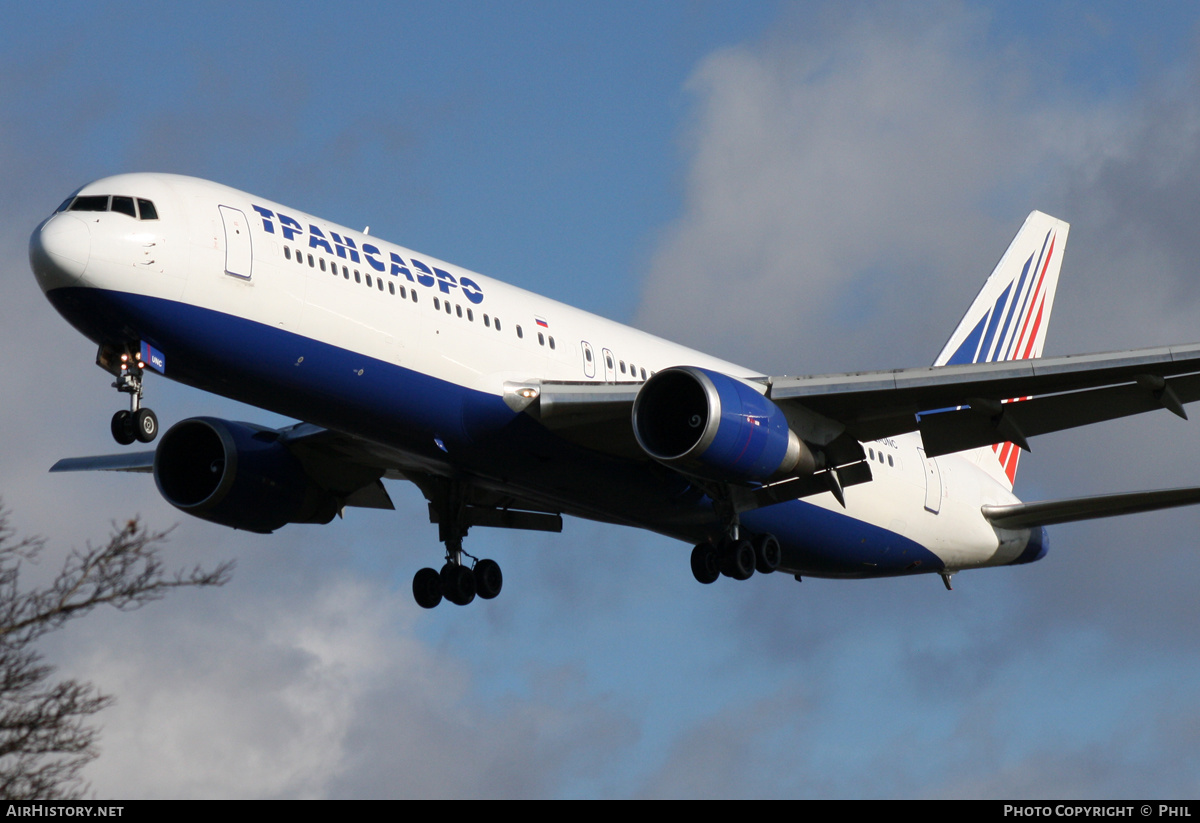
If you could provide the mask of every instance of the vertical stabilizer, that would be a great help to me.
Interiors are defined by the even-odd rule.
[[[934,366],[1038,358],[1042,353],[1070,224],[1034,210],[1029,216],[934,362]],[[1015,478],[1020,448],[1007,442],[977,451],[980,465],[1011,488]],[[1015,398],[1007,402],[1015,402],[1025,398]]]

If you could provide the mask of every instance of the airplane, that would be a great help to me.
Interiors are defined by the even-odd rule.
[[[1200,503],[1200,487],[1023,503],[1012,493],[1019,456],[1034,436],[1162,408],[1186,419],[1184,404],[1200,399],[1200,345],[1041,358],[1070,226],[1038,211],[1030,214],[930,368],[804,376],[767,375],[688,348],[278,203],[205,180],[169,174],[139,173],[109,177],[81,187],[32,232],[31,269],[54,309],[98,347],[96,360],[130,402],[111,418],[111,435],[122,445],[155,441],[160,424],[143,401],[146,376],[153,373],[301,421],[280,429],[209,417],[186,418],[166,430],[153,450],[60,460],[50,471],[113,470],[151,473],[164,499],[189,514],[236,529],[268,534],[290,523],[327,523],[350,507],[394,508],[382,479],[408,479],[423,493],[445,549],[443,566],[416,571],[412,591],[420,607],[495,598],[504,584],[500,565],[463,549],[469,528],[488,527],[561,532],[565,515],[655,531],[691,544],[691,572],[701,584],[768,573],[846,579],[938,574],[948,590],[957,571],[1034,562],[1047,554],[1049,524]]]

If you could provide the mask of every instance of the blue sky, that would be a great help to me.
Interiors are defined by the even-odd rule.
[[[9,265],[0,308],[6,356],[0,368],[0,490],[17,526],[64,548],[103,537],[110,521],[137,513],[172,532],[169,555],[179,565],[237,559],[236,580],[220,592],[187,592],[133,614],[98,614],[60,634],[46,650],[65,673],[94,680],[119,700],[103,717],[103,753],[87,774],[101,797],[701,796],[796,797],[1194,797],[1200,789],[1200,627],[1195,616],[1197,511],[1180,511],[1053,529],[1050,557],[1029,567],[961,574],[951,595],[937,579],[849,582],[771,578],[698,587],[682,543],[572,519],[562,535],[472,532],[467,548],[504,564],[505,592],[494,602],[422,612],[410,600],[411,573],[440,555],[417,491],[394,483],[397,513],[352,511],[345,521],[253,537],[187,518],[163,503],[146,477],[47,476],[58,456],[110,452],[107,419],[120,402],[89,345],[52,312],[27,270],[28,232],[76,186],[111,173],[146,170],[195,174],[259,194],[765,370],[798,374],[929,363],[1029,209],[1041,208],[1073,223],[1047,355],[1196,341],[1200,118],[1196,9],[1190,4],[763,4],[669,3],[234,4],[9,4],[0,38],[0,251]],[[1017,492],[1030,499],[1197,483],[1196,431],[1165,414],[1040,439],[1022,460]],[[148,398],[165,425],[201,413],[272,423],[277,417],[156,380]]]

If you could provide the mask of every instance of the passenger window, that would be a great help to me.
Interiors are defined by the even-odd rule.
[[[490,328],[491,324],[489,315],[485,313],[483,317],[484,326]]]
[[[647,380],[647,375],[646,371],[643,367],[640,371],[640,376],[643,381]]]
[[[469,307],[467,310],[467,318],[469,322],[473,322],[473,312]]]
[[[552,335],[549,338],[549,345],[552,351],[555,349],[555,341]]]
[[[315,262],[314,258],[312,254],[308,254],[308,263],[311,267],[315,267]]]
[[[406,300],[407,296],[406,288],[401,284],[399,291],[400,297]]]
[[[440,310],[440,299],[436,295],[433,299],[433,303],[435,310]]]
[[[132,217],[136,218],[136,213],[133,198],[128,196],[112,196],[111,210]]]
[[[446,300],[444,304],[445,311],[448,315],[452,313],[452,309],[451,304]]]
[[[460,318],[463,316],[461,305],[457,304],[455,306],[456,315]]]
[[[501,329],[501,323],[499,318],[495,318],[494,321],[494,326],[495,330],[500,331]]]
[[[592,352],[590,348],[585,348],[584,352],[586,361],[591,363],[593,359]]]
[[[322,272],[326,271],[326,262],[323,258],[319,258],[319,267]]]
[[[140,213],[140,219],[145,220],[157,220],[158,217],[156,209],[152,201],[140,198],[138,198],[137,202]]]
[[[516,334],[519,339],[523,338],[523,333],[521,325],[517,325],[516,328]]]
[[[384,281],[378,277],[376,280],[378,290],[383,291],[384,287]],[[391,285],[389,282],[389,286]]]
[[[354,274],[354,278],[356,283],[360,283],[362,282],[360,274],[358,270],[355,270]]]
[[[621,360],[619,363],[620,372],[623,374],[626,374],[626,366],[625,361]]]
[[[539,345],[545,346],[545,341],[544,336],[542,332],[538,332],[538,339]]]
[[[284,249],[285,259],[290,261],[292,258],[290,247],[285,246]]]
[[[365,281],[367,286],[370,287],[373,285],[371,276],[369,273],[365,275]]]
[[[893,459],[892,455],[888,455],[888,465],[890,466],[894,466]]]
[[[389,281],[388,284],[388,289],[390,294],[395,295],[395,288],[393,283]]]

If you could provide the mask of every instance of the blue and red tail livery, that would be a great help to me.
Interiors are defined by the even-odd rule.
[[[1035,211],[1029,217],[934,363],[935,366],[1041,358],[1069,229],[1067,223]],[[1014,484],[1020,450],[1014,443],[1006,441],[990,447],[1010,488]],[[1012,402],[1028,398],[1009,398],[1003,402]]]

